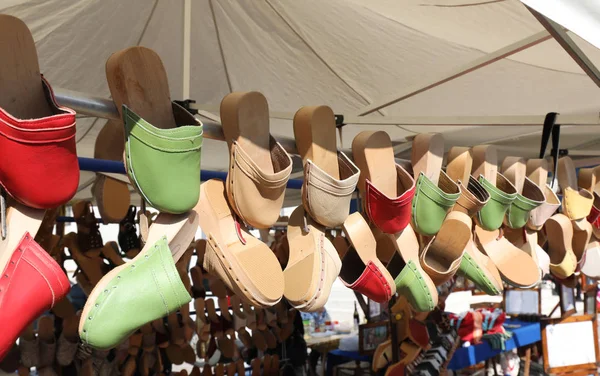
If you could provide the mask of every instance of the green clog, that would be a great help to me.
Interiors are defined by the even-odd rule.
[[[517,196],[516,187],[501,174],[497,172],[497,182],[496,187],[481,175],[478,180],[490,195],[490,199],[479,212],[475,217],[476,220],[480,227],[488,231],[496,230],[500,228],[503,222],[506,213],[511,205],[515,200]]]
[[[412,202],[412,221],[415,231],[426,236],[431,236],[436,234],[439,230],[447,214],[453,207],[460,196],[460,189],[456,182],[451,180],[445,172],[441,171],[438,187],[421,171],[416,184],[416,192]]]
[[[538,207],[545,202],[545,195],[539,187],[529,179],[525,178],[522,194],[517,194],[516,198],[510,206],[506,215],[506,225],[513,229],[523,228],[529,219],[531,211]]]
[[[406,297],[408,301],[415,311],[420,312],[428,312],[433,310],[437,303],[437,291],[433,292],[436,296],[432,295],[431,289],[425,281],[430,277],[427,275],[421,275],[425,272],[419,267],[417,267],[414,261],[410,260],[406,264],[400,273],[395,279],[395,282],[397,293]]]
[[[125,153],[127,172],[130,180],[137,190],[151,206],[163,212],[179,214],[189,211],[195,206],[199,198],[201,150],[203,138],[203,125],[184,109],[173,102],[173,112],[178,127],[169,129],[157,128],[140,117],[125,105],[123,105],[123,114],[126,140]]]
[[[103,350],[115,347],[143,325],[166,316],[191,301],[191,297],[181,280],[168,245],[167,238],[164,236],[151,247],[147,247],[135,259],[112,270],[99,282],[90,295],[86,306],[93,304],[90,309],[85,312],[81,319],[86,321],[80,328],[80,337],[83,342],[94,348]]]
[[[493,283],[490,276],[486,275],[485,271],[479,266],[472,256],[465,252],[463,255],[460,266],[457,272],[458,274],[462,275],[473,282],[478,289],[489,295],[494,296],[499,295],[501,291]]]

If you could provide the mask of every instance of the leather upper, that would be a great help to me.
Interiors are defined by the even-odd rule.
[[[22,331],[39,316],[65,297],[70,289],[69,281],[59,265],[33,239],[29,233],[25,233],[13,252],[11,257],[0,276],[0,321],[2,328],[0,332],[0,361],[7,354]]]
[[[191,297],[184,285],[175,266],[166,238],[164,236],[149,249],[140,254],[133,260],[127,264],[105,284],[101,281],[103,290],[99,294],[94,302],[89,301],[85,304],[94,304],[87,316],[80,319],[85,320],[80,336],[83,342],[97,349],[109,349],[115,347],[141,326],[152,321],[166,316],[191,301]]]
[[[440,171],[440,178],[437,187],[422,171],[417,179],[416,188],[416,192],[412,202],[412,220],[415,231],[428,236],[435,235],[439,230],[447,214],[452,208],[460,196],[460,188],[456,182],[452,181],[444,171]]]
[[[342,282],[349,288],[358,292],[379,303],[384,303],[389,301],[392,295],[392,290],[387,280],[374,262],[369,261],[359,278],[354,281],[346,281],[342,279]]]
[[[4,109],[0,108],[0,183],[10,195],[20,202],[32,208],[45,209],[55,208],[66,203],[75,195],[79,182],[79,167],[77,158],[75,134],[76,130],[75,112],[57,104],[50,86],[42,76],[42,81],[47,100],[54,114],[43,118],[33,119],[18,119],[7,113]]]
[[[279,217],[284,198],[285,191],[292,169],[292,160],[282,146],[271,137],[270,150],[274,173],[267,173],[258,166],[236,141],[233,141],[230,153],[230,164],[226,187],[228,199],[233,210],[248,224],[256,228],[267,228],[273,225]]]
[[[162,212],[177,214],[183,213],[193,208],[197,202],[199,197],[201,148],[203,140],[203,131],[201,123],[190,114],[174,102],[173,110],[177,124],[191,124],[168,129],[157,128],[143,119],[124,104],[122,113],[124,118],[126,142],[125,151],[127,170],[128,175],[132,183],[149,204]]]
[[[541,205],[534,209],[530,213],[530,217],[528,223],[528,227],[534,230],[539,230],[552,215],[557,211],[560,206],[560,201],[555,193],[549,185],[545,185],[544,189],[545,201]]]
[[[497,288],[495,283],[492,280],[493,276],[488,275],[484,270],[468,252],[464,252],[459,269],[459,272],[474,283],[476,287],[491,296],[499,295],[501,291]]]
[[[563,190],[563,202],[562,200],[564,214],[568,216],[571,221],[587,218],[593,206],[594,198],[590,191],[583,189],[578,191],[568,187]]]
[[[590,213],[587,217],[588,222],[592,223],[593,225],[600,217],[600,196],[597,192],[593,192],[594,200]]]
[[[526,224],[530,217],[530,213],[544,202],[545,202],[545,198],[544,194],[540,188],[528,178],[525,178],[522,194],[517,194],[516,198],[509,207],[506,214],[506,223],[508,227],[515,229],[522,228]]]
[[[577,260],[575,254],[569,249],[565,254],[563,259],[560,263],[556,264],[550,263],[550,270],[552,274],[561,279],[565,279],[572,275],[575,271],[577,267]]]
[[[399,196],[392,199],[379,190],[367,179],[365,182],[366,187],[365,204],[365,211],[370,220],[383,232],[389,234],[394,234],[403,230],[410,222],[412,208],[411,204],[415,194],[415,185],[414,178],[403,168],[396,163],[398,186],[403,186],[404,192]]]
[[[432,295],[427,284],[424,279],[427,278],[431,278],[427,275],[423,276],[413,260],[409,260],[398,276],[396,276],[395,281],[397,292],[407,298],[413,309],[419,312],[427,312],[433,310],[437,303],[437,298]]]
[[[505,214],[512,203],[516,198],[517,194],[516,189],[502,174],[497,173],[497,186],[495,186],[488,181],[483,175],[479,177],[479,181],[483,187],[487,190],[490,195],[490,199],[479,212],[475,217],[479,225],[485,230],[492,231],[500,228],[503,222]]]
[[[357,184],[360,174],[358,167],[342,152],[338,152],[338,159],[340,179],[336,179],[321,169],[309,159],[304,166],[304,178],[302,188],[302,198],[304,207],[311,217],[319,223],[327,227],[335,227],[341,225],[349,214],[351,198]]]
[[[462,212],[472,217],[488,202],[490,196],[483,186],[474,178],[470,175],[468,185],[465,187],[464,183],[460,182],[460,188],[461,194],[452,210]]]

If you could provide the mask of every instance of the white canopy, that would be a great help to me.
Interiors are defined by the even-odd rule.
[[[194,99],[200,107],[218,117],[218,106],[223,96],[231,91],[259,90],[266,95],[272,112],[271,131],[276,137],[293,137],[291,118],[300,105],[327,104],[351,122],[342,130],[341,147],[348,149],[355,134],[365,129],[386,130],[398,145],[398,158],[407,157],[406,138],[420,132],[443,132],[447,146],[492,143],[500,146],[500,155],[538,156],[542,126],[541,120],[547,112],[588,116],[572,117],[565,123],[599,123],[600,89],[550,35],[526,7],[518,0],[279,0],[251,1],[215,0],[44,0],[5,0],[0,3],[0,11],[23,19],[32,31],[38,50],[41,70],[53,86],[108,98],[104,66],[111,53],[133,45],[142,45],[154,49],[162,58],[169,75],[172,99]],[[599,127],[592,125],[565,125],[562,132],[561,148],[570,149],[574,155],[596,155],[600,141]],[[104,123],[102,119],[81,117],[78,122],[78,155],[93,157],[94,140]],[[226,143],[206,139],[203,149],[202,169],[226,171],[228,157]],[[441,117],[432,122],[438,124],[459,124],[477,122],[515,123],[531,118],[536,126],[422,126],[423,117]],[[600,51],[569,31],[570,36],[592,61],[600,63]],[[465,70],[470,72],[453,80],[437,85],[439,81]],[[379,106],[403,97],[408,98],[376,111]],[[82,186],[93,177],[92,173],[82,173]],[[90,197],[89,189],[83,189],[78,197]],[[356,116],[371,111],[361,119]]]

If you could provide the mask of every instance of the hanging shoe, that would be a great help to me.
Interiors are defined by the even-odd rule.
[[[174,214],[182,214],[193,208],[198,201],[200,181],[201,150],[203,139],[203,124],[182,107],[170,101],[170,93],[166,72],[159,56],[153,51],[147,48],[138,46],[124,49],[111,55],[106,64],[106,76],[112,98],[123,120],[125,131],[125,166],[132,185],[151,206],[162,212]]]
[[[576,170],[571,158],[567,156],[559,159],[558,164],[558,179],[559,185],[563,194],[562,205],[563,213],[572,221],[574,226],[578,227],[581,222],[585,221],[592,209],[594,201],[594,195],[588,189],[579,189]]]
[[[541,188],[544,194],[545,200],[540,206],[532,210],[527,224],[528,228],[535,231],[539,231],[550,217],[557,211],[560,206],[560,200],[552,188],[547,184],[548,176],[548,162],[543,159],[529,159],[526,164],[526,171],[528,178]]]
[[[137,257],[125,264],[115,268],[98,283],[90,295],[83,310],[79,330],[79,335],[84,343],[94,348],[102,350],[115,347],[141,326],[174,312],[181,306],[190,302],[191,298],[180,278],[174,263],[181,257],[193,239],[197,228],[197,215],[193,212],[182,215],[160,214],[150,231],[147,244]]]
[[[278,219],[283,203],[287,183],[292,170],[292,159],[283,148],[269,133],[269,111],[266,99],[260,92],[235,92],[225,96],[221,103],[220,112],[223,131],[230,151],[230,162],[226,185],[227,198],[232,209],[245,223],[259,229],[271,227]]]
[[[573,251],[572,245],[573,241],[573,226],[568,217],[562,214],[556,214],[547,221],[545,226],[548,239],[548,252],[551,260],[550,269],[552,274],[561,279],[566,279],[574,273],[577,267],[577,259]]]
[[[349,214],[351,197],[356,187],[360,172],[357,167],[344,153],[337,150],[336,141],[336,128],[335,117],[331,108],[324,106],[303,107],[297,111],[294,117],[294,134],[297,148],[304,164],[304,177],[302,189],[302,199],[305,210],[316,222],[326,227],[333,227],[340,226]]]
[[[118,239],[119,247],[123,255],[132,258],[138,254],[141,248],[140,238],[137,233],[137,229],[135,221],[136,215],[136,206],[130,206],[126,216],[120,221]]]
[[[546,201],[544,194],[540,187],[526,177],[526,164],[524,158],[514,157],[506,157],[503,162],[502,167],[502,173],[513,185],[516,189],[517,195],[515,199],[511,204],[507,211],[505,219],[505,224],[512,229],[519,229],[525,226],[530,217],[530,213]]]
[[[447,163],[446,172],[448,176],[460,186],[460,196],[453,208],[452,211],[459,211],[465,213],[471,218],[481,210],[489,200],[489,194],[485,189],[471,174],[473,160],[470,148],[456,147],[452,147],[449,151],[447,157]]]
[[[447,215],[439,231],[424,248],[420,254],[420,259],[421,265],[427,274],[429,275],[436,286],[441,285],[452,278],[460,266],[464,251],[468,243],[471,236],[471,226],[472,222],[468,215],[457,211],[453,211]]]
[[[195,209],[200,219],[200,227],[207,237],[207,245],[204,260],[204,269],[213,276],[218,276],[235,295],[256,306],[263,307],[273,306],[281,300],[284,290],[284,278],[279,262],[276,257],[266,244],[252,236],[247,229],[238,219],[226,200],[224,182],[216,180],[209,180],[201,185],[201,195],[198,205]]]
[[[517,194],[516,188],[505,176],[498,172],[497,162],[497,153],[495,148],[490,145],[472,147],[473,163],[472,174],[489,193],[490,199],[478,213],[475,217],[477,223],[483,230],[490,231],[498,230],[502,225],[506,214],[512,203],[516,200]]]
[[[413,141],[411,158],[414,176],[417,181],[415,197],[412,202],[412,222],[414,230],[420,234],[428,236],[433,236],[439,231],[446,216],[460,197],[460,186],[448,176],[442,169],[442,161],[444,153],[444,142],[442,134],[418,134]]]
[[[5,53],[0,73],[2,90],[0,97],[0,132],[3,136],[0,140],[0,181],[4,189],[19,202],[36,209],[49,209],[61,206],[71,200],[77,191],[80,173],[76,150],[76,111],[58,105],[51,87],[40,73],[35,44],[31,33],[23,21],[8,15],[0,15],[1,28],[0,42]]]
[[[26,232],[22,239],[13,250],[9,261],[6,265],[0,277],[0,322],[11,323],[11,325],[5,326],[0,337],[0,360],[6,355],[21,332],[26,327],[43,312],[49,310],[58,301],[65,298],[70,288],[68,279],[58,264],[35,242],[30,234]]]
[[[363,131],[354,138],[352,145],[353,157],[360,169],[360,175],[358,186],[361,195],[364,211],[370,221],[381,231],[388,234],[394,234],[403,230],[410,222],[412,208],[411,204],[415,193],[415,182],[412,176],[403,168],[395,162],[393,147],[389,135],[382,131]]]
[[[293,307],[301,311],[310,312],[321,309],[327,301],[333,284],[339,275],[342,264],[334,246],[325,236],[323,227],[306,214],[303,206],[298,206],[291,215],[288,224],[289,258],[286,268],[283,272],[284,278],[284,296]]]
[[[344,253],[340,255],[342,260],[342,267],[340,273],[340,278],[347,287],[363,294],[374,301],[381,303],[387,302],[396,292],[396,286],[393,278],[377,257],[376,248],[376,241],[368,225],[360,213],[352,213],[343,224],[344,232],[352,245]]]
[[[102,248],[104,244],[99,229],[99,225],[94,213],[92,205],[89,201],[81,201],[74,204],[72,208],[77,225],[77,243],[80,251],[85,253],[91,250],[96,250]]]
[[[415,311],[422,312],[427,312],[433,310],[438,302],[438,294],[434,283],[431,278],[424,270],[419,259],[419,243],[416,235],[409,224],[404,230],[393,235],[386,234],[382,233],[376,234],[377,243],[376,248],[377,257],[384,262],[387,270],[394,280],[397,292],[400,296],[404,296]]]

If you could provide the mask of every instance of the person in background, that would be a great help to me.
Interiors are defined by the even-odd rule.
[[[310,320],[312,323],[314,331],[325,331],[325,323],[332,320],[324,307],[319,310],[314,312],[306,313],[308,312],[301,312],[302,320]],[[310,375],[316,375],[316,367],[321,356],[321,354],[317,351],[312,351],[309,355],[309,369]]]

